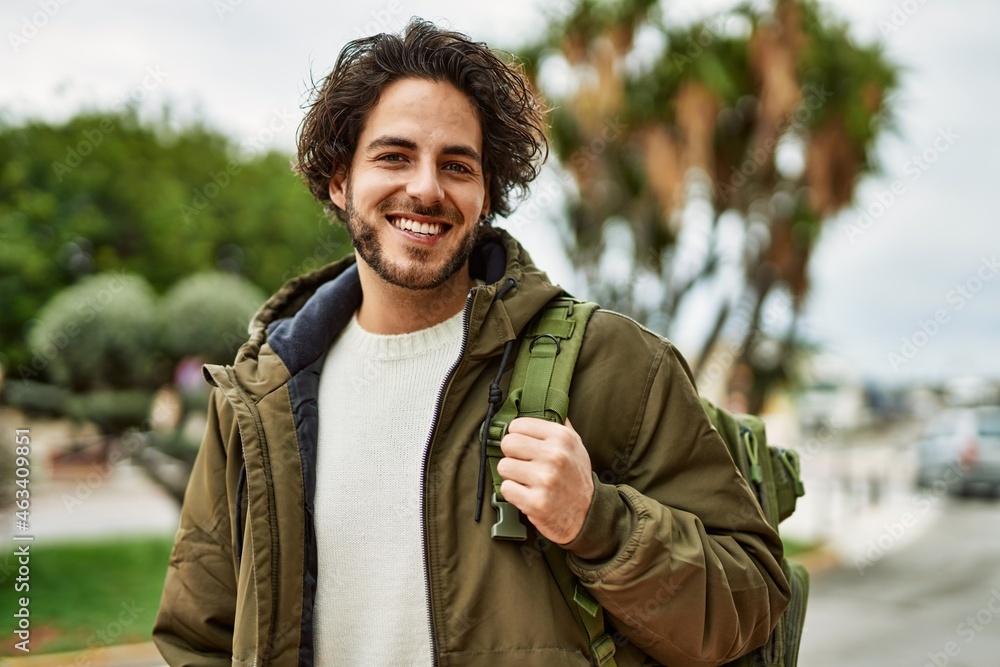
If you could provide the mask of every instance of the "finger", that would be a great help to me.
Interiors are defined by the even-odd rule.
[[[518,417],[511,421],[508,427],[508,433],[518,433],[540,439],[544,439],[560,432],[560,429],[565,428],[562,425],[543,419],[532,417]]]
[[[498,462],[497,469],[499,475],[505,480],[509,480],[530,488],[539,486],[543,480],[540,474],[538,463],[520,460],[509,457],[505,457]]]
[[[526,461],[532,460],[536,458],[544,444],[541,440],[527,435],[516,433],[510,433],[509,430],[500,443],[501,450],[505,456]]]
[[[512,480],[506,480],[502,482],[500,489],[505,501],[510,503],[526,515],[532,514],[534,509],[531,490],[527,487]]]

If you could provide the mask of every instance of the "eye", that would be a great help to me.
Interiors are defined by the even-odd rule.
[[[445,169],[453,171],[457,173],[463,173],[468,174],[473,172],[465,164],[455,162],[445,165]]]
[[[403,155],[396,153],[392,153],[390,154],[386,154],[378,157],[377,161],[392,163],[398,163],[402,162],[406,159]]]

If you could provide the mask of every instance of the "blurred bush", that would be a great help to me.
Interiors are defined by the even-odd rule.
[[[31,368],[36,374],[43,370],[53,383],[76,392],[140,387],[153,388],[166,378],[162,355],[157,354],[158,332],[155,295],[143,277],[128,274],[114,273],[91,276],[64,290],[43,307],[27,338],[32,353]]]
[[[124,390],[113,390],[95,391],[71,396],[67,404],[67,415],[78,420],[93,422],[103,433],[120,434],[130,428],[141,427],[148,419],[153,398],[153,392],[138,389],[128,389]]]
[[[58,417],[66,414],[71,393],[64,388],[50,384],[27,380],[29,381],[12,381],[5,384],[3,394],[4,400],[10,404],[31,414]]]
[[[14,381],[5,387],[3,396],[6,402],[31,415],[60,418],[67,417],[80,421],[93,422],[104,434],[119,434],[130,428],[141,426],[148,419],[153,396],[152,392],[140,389],[101,390],[84,393],[73,393],[61,387],[35,381]]]
[[[180,281],[165,295],[160,308],[163,342],[166,351],[175,361],[187,356],[200,357],[210,363],[231,363],[239,346],[246,340],[249,320],[266,297],[262,290],[243,277],[218,272],[195,274]]]
[[[41,307],[61,291],[89,275],[118,270],[143,276],[160,295],[184,278],[203,271],[218,270],[246,276],[268,293],[290,278],[342,257],[351,247],[343,225],[331,225],[300,179],[290,170],[290,155],[243,144],[199,122],[182,125],[170,120],[168,108],[162,122],[142,120],[133,110],[82,113],[59,124],[33,119],[14,125],[0,115],[0,302],[5,310],[0,318],[0,363],[21,379],[42,379],[21,370],[32,358],[26,342],[29,326]]]

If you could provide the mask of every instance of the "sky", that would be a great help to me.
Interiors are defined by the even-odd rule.
[[[1000,3],[990,0],[842,0],[824,3],[834,14],[847,19],[860,42],[883,41],[888,56],[905,67],[901,90],[894,98],[899,130],[881,141],[876,152],[882,173],[859,184],[855,205],[826,224],[812,261],[810,297],[801,330],[852,374],[888,385],[975,375],[1000,378],[1000,233],[986,204],[997,186],[1000,134],[994,127],[1000,111],[1000,43],[991,37],[1000,21]],[[144,113],[156,115],[168,103],[175,123],[200,118],[252,150],[268,147],[291,151],[309,82],[328,72],[345,41],[370,33],[399,30],[413,14],[453,27],[493,46],[514,49],[543,30],[546,14],[563,12],[572,0],[506,0],[500,4],[438,0],[338,3],[305,2],[264,3],[259,0],[180,0],[137,3],[120,0],[9,0],[0,7],[0,110],[10,121],[34,116],[60,121],[83,109],[118,109],[130,100],[139,102]],[[544,190],[544,179],[508,225],[552,278],[572,289],[574,277],[570,261],[555,249],[555,229],[530,219]],[[663,2],[668,21],[686,22],[735,5],[724,0]],[[675,340],[682,351],[696,344],[691,340]]]

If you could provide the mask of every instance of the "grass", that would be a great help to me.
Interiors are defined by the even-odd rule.
[[[31,625],[31,653],[55,652],[149,640],[159,603],[172,542],[171,537],[147,537],[59,544],[30,543],[30,591],[15,593],[14,586],[18,564],[12,548],[3,552],[0,568],[0,581],[5,591],[0,597],[0,618],[11,619],[19,607],[18,598],[28,596]],[[22,654],[13,647],[18,638],[8,635],[0,640],[0,655]]]

